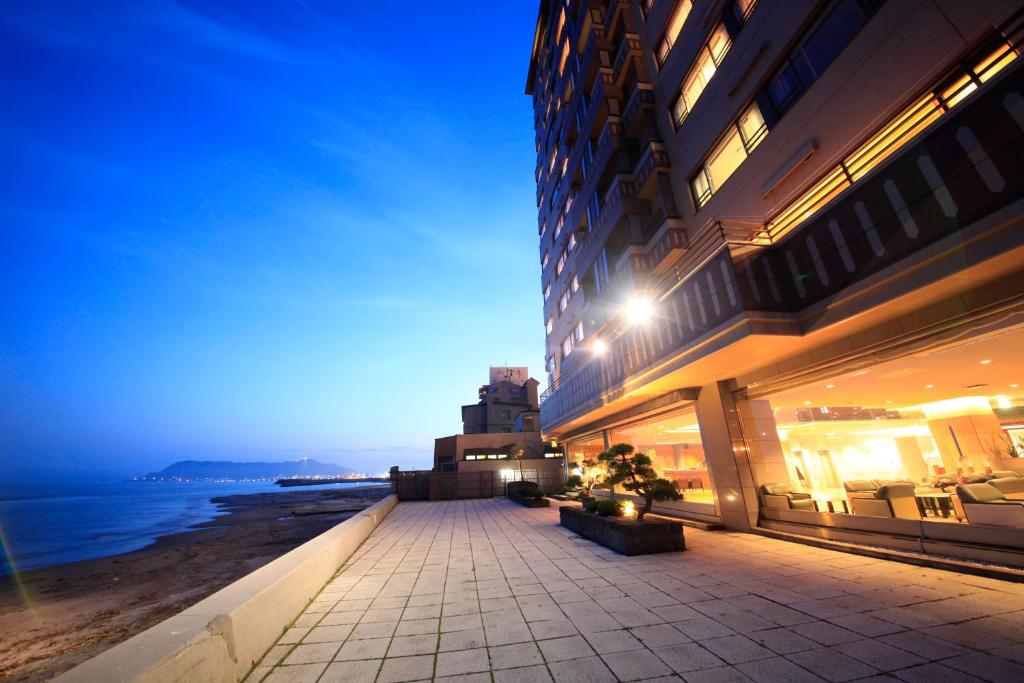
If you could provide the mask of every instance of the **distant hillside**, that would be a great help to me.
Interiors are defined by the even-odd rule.
[[[321,476],[339,476],[352,474],[353,470],[338,465],[323,463],[308,458],[297,461],[271,463],[265,462],[193,461],[179,461],[158,472],[149,473],[142,479],[153,480],[242,480]]]

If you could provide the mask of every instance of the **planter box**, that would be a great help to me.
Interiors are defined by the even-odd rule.
[[[637,555],[685,550],[683,526],[680,522],[659,520],[640,523],[633,520],[610,517],[604,517],[573,507],[562,506],[560,510],[561,525],[581,535],[621,554],[628,555]]]
[[[551,502],[546,498],[537,499],[530,497],[525,497],[513,495],[509,495],[508,498],[512,501],[517,503],[523,506],[532,508],[549,507]]]

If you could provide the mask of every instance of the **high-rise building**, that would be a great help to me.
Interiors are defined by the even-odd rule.
[[[988,529],[1004,527],[1023,506],[983,507],[985,495],[1013,495],[1010,479],[1024,474],[1024,73],[1024,18],[1016,0],[542,0],[526,86],[534,104],[538,222],[548,381],[540,403],[544,438],[564,443],[570,463],[623,441],[651,455],[660,474],[679,483],[685,499],[659,509],[736,528],[762,527],[843,538],[858,534],[977,541],[983,517]]]

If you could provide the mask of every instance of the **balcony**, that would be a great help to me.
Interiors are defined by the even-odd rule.
[[[669,240],[664,247],[657,243],[648,248],[648,266],[662,273],[658,291],[668,292],[657,303],[664,316],[644,327],[627,330],[614,339],[606,335],[608,354],[580,365],[575,372],[563,376],[542,395],[541,427],[549,433],[599,407],[612,403],[625,396],[627,382],[635,388],[639,375],[673,359],[705,337],[753,312],[795,313],[836,296],[841,290],[887,269],[1024,198],[1024,83],[1024,69],[1015,66],[891,156],[817,213],[792,226],[781,240],[775,242],[755,226],[715,222],[708,225],[684,249],[659,230],[656,240]],[[668,267],[656,262],[658,252],[675,249],[684,254]]]

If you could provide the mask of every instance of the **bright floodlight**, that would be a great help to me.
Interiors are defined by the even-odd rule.
[[[627,305],[625,310],[627,318],[633,325],[647,323],[651,318],[653,314],[653,304],[649,299],[642,297],[634,297]]]
[[[607,344],[604,340],[598,339],[593,341],[590,345],[591,350],[594,355],[599,356],[603,356],[607,352],[608,348]]]

